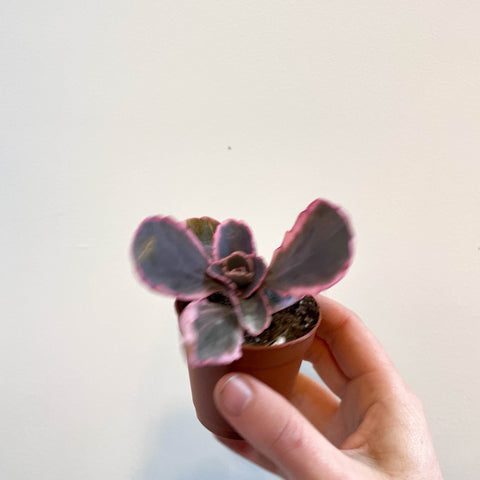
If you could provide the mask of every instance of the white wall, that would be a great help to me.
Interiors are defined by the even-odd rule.
[[[300,211],[318,195],[343,205],[351,215],[357,235],[356,261],[348,275],[330,294],[358,311],[387,348],[405,378],[423,400],[446,479],[479,478],[480,385],[478,367],[480,256],[480,84],[480,3],[475,1],[348,2],[88,0],[83,2],[2,0],[0,7],[0,209],[2,224],[0,239],[0,477],[8,480],[201,479],[272,478],[228,454],[195,422],[170,299],[151,294],[134,279],[128,257],[132,233],[143,217],[160,212],[182,218],[198,215],[244,218],[253,228],[259,251],[268,259]],[[194,454],[196,440],[203,448]]]

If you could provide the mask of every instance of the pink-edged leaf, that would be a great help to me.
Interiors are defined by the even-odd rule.
[[[206,273],[208,262],[207,255],[200,242],[191,231],[187,230],[185,226],[169,217],[149,217],[141,224],[135,234],[132,247],[132,251],[134,262],[140,277],[149,287],[161,293],[173,295],[186,300],[199,299],[219,289],[217,285]]]
[[[265,287],[281,294],[289,294],[295,296],[314,295],[336,283],[344,276],[351,262],[353,246],[353,237],[347,218],[340,209],[322,200],[318,199],[311,203],[306,210],[299,215],[293,228],[286,233],[282,245],[275,252],[265,280]]]
[[[247,299],[240,298],[238,302],[239,320],[243,328],[251,335],[258,335],[270,325],[271,321],[271,309],[268,300],[262,292],[258,292]]]
[[[253,267],[255,273],[254,278],[250,284],[242,291],[242,297],[247,297],[251,296],[254,292],[258,290],[265,278],[267,272],[267,268],[265,263],[261,257],[253,256],[252,255]]]
[[[229,256],[231,254],[239,251],[248,254],[255,253],[255,248],[251,232],[248,226],[242,222],[234,220],[226,220],[219,225],[216,230],[213,239],[213,256],[215,260],[219,260]]]
[[[179,321],[183,340],[187,353],[189,364],[195,367],[207,365],[219,365],[228,364],[242,356],[241,348],[243,341],[243,333],[234,310],[231,306],[210,302],[205,299],[190,303],[181,313]]]
[[[207,269],[207,274],[212,278],[222,283],[232,289],[236,288],[234,283],[231,279],[227,278],[224,274],[223,267],[223,261],[216,261],[218,262],[211,263]]]

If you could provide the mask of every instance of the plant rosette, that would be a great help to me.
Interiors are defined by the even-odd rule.
[[[218,435],[233,438],[239,437],[223,419],[213,404],[212,392],[217,380],[230,371],[241,371],[252,374],[285,396],[290,395],[304,354],[312,342],[318,318],[318,311],[309,331],[304,331],[298,339],[276,338],[269,346],[255,344],[270,330],[281,313],[304,302],[303,297],[315,295],[338,282],[345,274],[352,260],[353,236],[347,217],[339,207],[317,198],[298,217],[292,229],[286,233],[280,247],[276,249],[268,268],[262,258],[257,255],[251,231],[244,222],[231,219],[220,222],[208,217],[194,218],[181,222],[162,216],[147,217],[140,225],[135,234],[132,247],[133,260],[140,279],[155,292],[175,296],[181,338],[187,355],[193,399],[199,420],[209,429]],[[270,378],[268,371],[272,369],[277,372]]]

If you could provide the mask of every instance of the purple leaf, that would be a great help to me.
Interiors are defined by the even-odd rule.
[[[237,252],[242,252],[246,254],[250,254],[255,253],[255,249],[251,232],[248,226],[242,222],[234,220],[226,220],[218,226],[213,239],[213,255],[215,260],[219,260],[229,256],[231,254]]]
[[[208,266],[208,261],[206,253],[200,242],[191,231],[187,230],[183,225],[168,217],[149,217],[141,224],[135,235],[132,247],[133,258],[138,272],[142,280],[153,289],[162,293],[174,295],[185,300],[191,300],[203,297],[218,290],[218,284],[204,274]]]
[[[314,295],[331,286],[343,277],[350,264],[352,253],[352,234],[346,217],[339,209],[322,200],[314,200],[305,211],[300,214],[292,230],[286,233],[282,245],[274,253],[265,282],[265,287],[281,294],[289,294],[295,296]]]
[[[243,341],[243,332],[239,325],[237,317],[231,306],[216,303],[212,303],[207,300],[191,302],[182,312],[179,322],[190,365],[195,366],[228,364],[242,356],[241,348]]]
[[[207,269],[207,274],[212,278],[222,283],[231,289],[235,289],[235,285],[233,281],[224,275],[223,266],[223,261],[218,261],[209,265]]]
[[[255,256],[252,258],[253,262],[253,268],[255,273],[254,277],[252,281],[242,292],[242,297],[248,297],[254,293],[260,286],[265,278],[267,272],[267,268],[262,258]]]
[[[282,296],[275,292],[271,290],[267,289],[262,289],[267,298],[273,314],[296,303],[302,297],[295,297],[290,295]]]
[[[216,261],[218,262],[211,263],[207,269],[207,274],[216,280],[222,283],[230,288],[234,288],[234,284],[232,280],[226,277],[225,277],[223,269],[223,261]]]
[[[264,329],[268,327],[271,321],[271,310],[267,299],[260,291],[247,299],[239,299],[238,307],[239,311],[239,319],[243,328],[247,330],[250,335],[259,335]]]

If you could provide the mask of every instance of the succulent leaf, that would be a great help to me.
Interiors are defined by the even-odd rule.
[[[263,290],[268,300],[271,309],[273,314],[296,303],[301,298],[289,295],[281,295],[269,289],[265,288]]]
[[[265,287],[281,294],[289,294],[294,296],[313,295],[331,286],[343,277],[350,263],[352,252],[352,234],[347,219],[337,208],[322,200],[314,200],[305,211],[300,214],[292,229],[286,233],[282,245],[274,253],[265,282]]]
[[[236,252],[242,252],[246,254],[250,254],[255,253],[255,249],[251,232],[248,226],[242,222],[234,220],[228,220],[223,222],[218,226],[213,239],[213,255],[216,260],[222,259]]]
[[[240,312],[239,317],[239,321],[243,328],[247,330],[250,335],[259,335],[264,329],[268,327],[271,321],[271,310],[267,299],[262,293],[257,293],[246,299],[239,299],[238,307]]]
[[[214,279],[218,281],[231,288],[234,288],[234,282],[225,276],[223,270],[223,261],[218,261],[210,264],[207,270],[207,274]]]
[[[179,223],[168,217],[149,217],[141,224],[135,235],[132,248],[133,257],[138,272],[142,280],[153,289],[162,293],[173,295],[186,300],[190,300],[200,298],[218,290],[218,285],[211,279],[205,275],[208,264],[208,258],[200,242],[195,235]]]
[[[242,292],[242,297],[247,298],[259,289],[261,285],[264,280],[267,273],[267,267],[262,258],[257,256],[252,255],[253,267],[254,273],[254,277],[252,281]]]
[[[188,229],[192,231],[202,243],[209,256],[211,256],[213,245],[213,236],[219,223],[218,221],[213,219],[209,217],[202,217],[200,218],[191,218],[186,221],[186,225]]]
[[[189,362],[192,366],[215,365],[226,364],[240,358],[243,339],[243,333],[234,310],[230,306],[204,300],[191,303],[184,309],[179,319],[180,327],[187,352]]]

